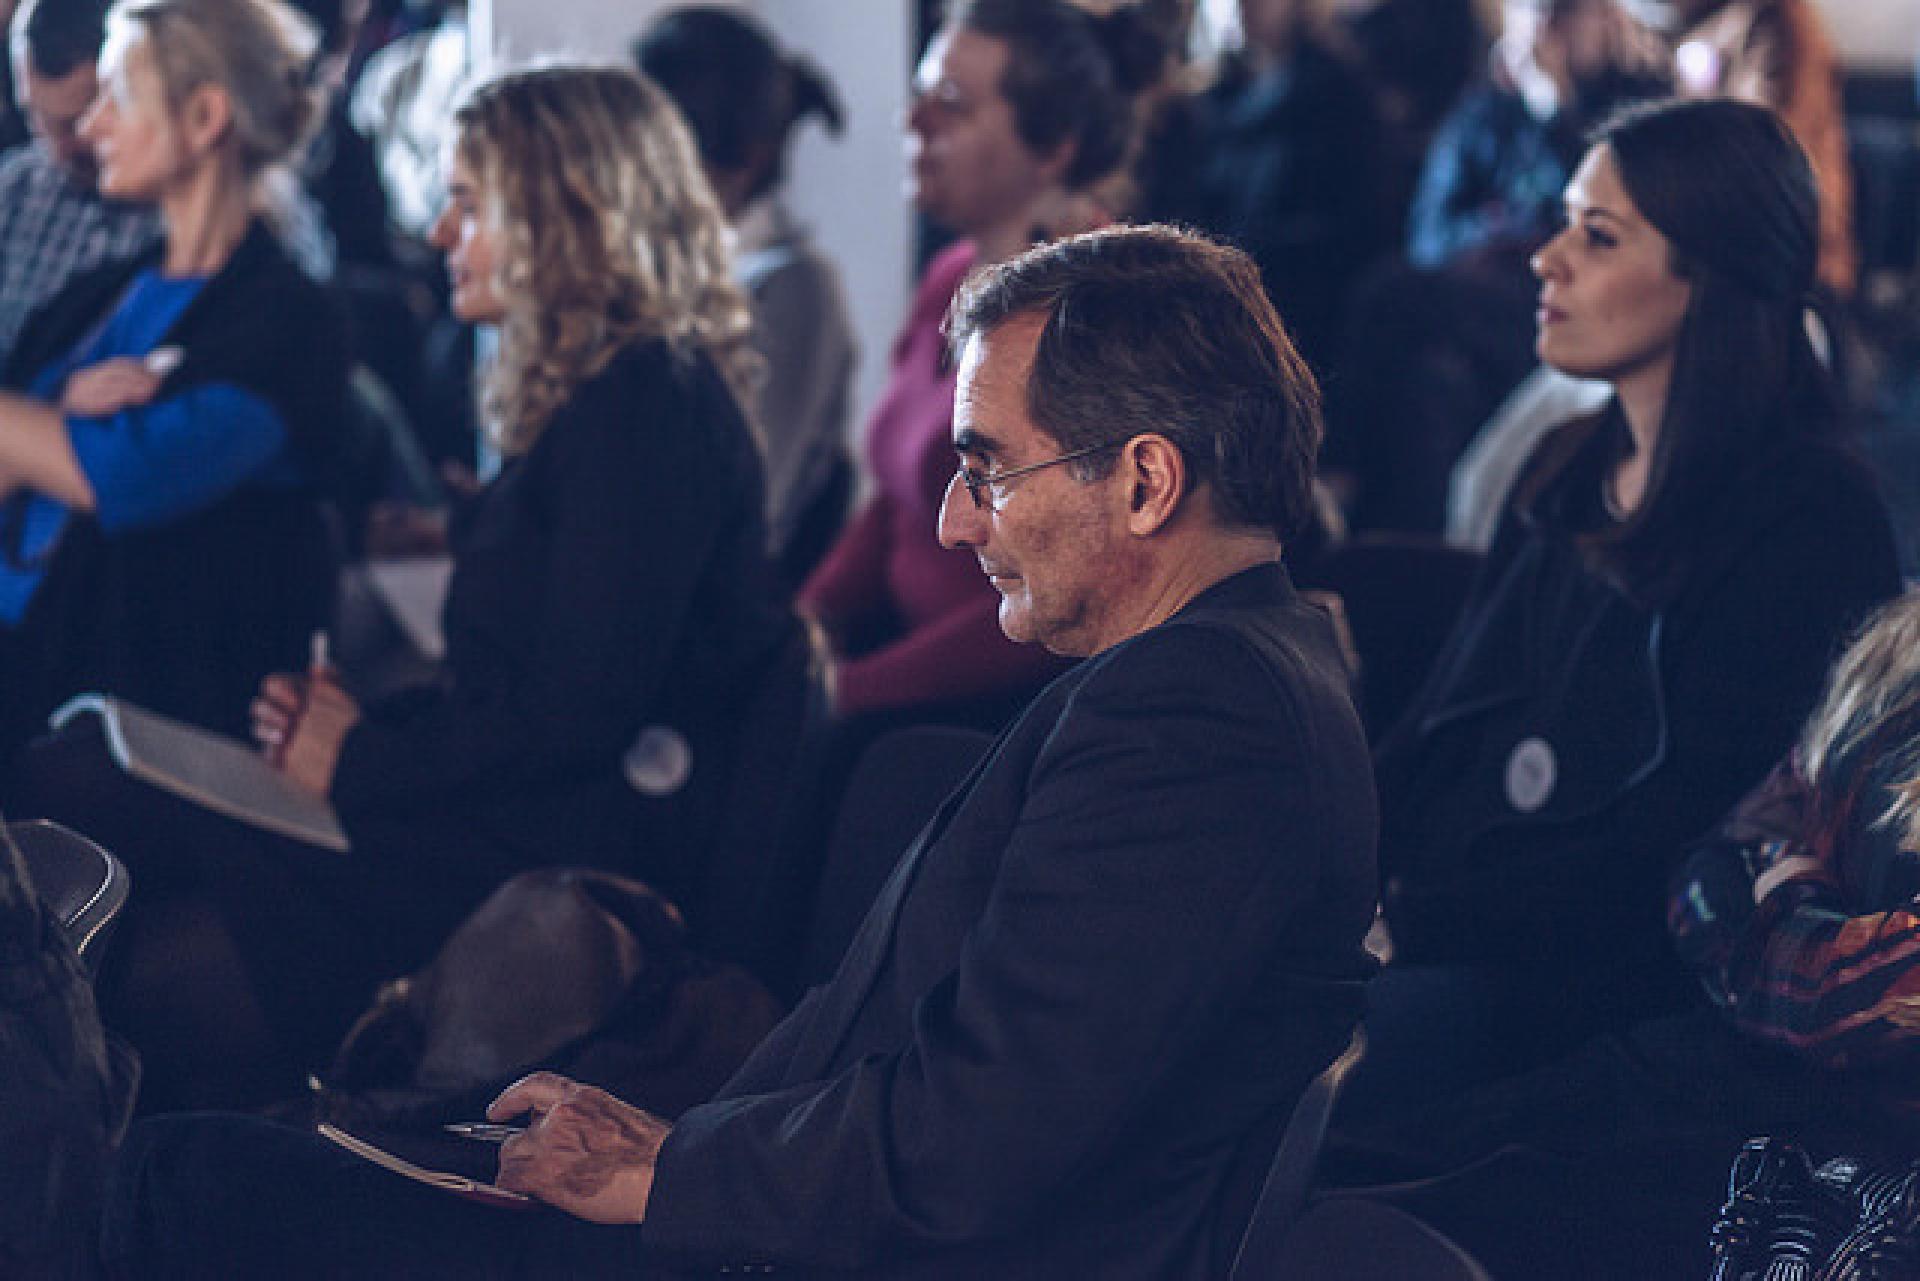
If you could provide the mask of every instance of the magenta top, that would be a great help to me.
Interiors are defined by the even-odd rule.
[[[856,517],[800,592],[801,606],[837,629],[892,616],[901,630],[878,648],[841,662],[836,699],[844,715],[1011,695],[1038,687],[1063,665],[1037,645],[1017,645],[1006,638],[997,625],[999,595],[982,575],[972,551],[943,549],[936,538],[939,507],[958,462],[950,441],[955,375],[940,327],[952,297],[976,261],[972,243],[961,241],[932,260],[915,293],[909,315],[892,348],[889,380],[868,428],[865,456],[876,487],[873,499]]]

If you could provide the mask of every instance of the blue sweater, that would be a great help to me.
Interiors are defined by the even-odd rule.
[[[288,432],[278,413],[259,396],[226,382],[197,384],[107,416],[67,418],[69,440],[95,498],[95,518],[107,534],[159,525],[204,508],[244,484],[285,485],[297,483],[298,471],[288,451]],[[205,284],[205,277],[169,278],[150,268],[135,276],[112,313],[84,340],[33,378],[30,393],[56,402],[71,375],[114,357],[143,357],[155,350]],[[17,559],[0,560],[0,622],[16,624],[25,614],[71,512],[56,499],[35,494],[27,505]]]

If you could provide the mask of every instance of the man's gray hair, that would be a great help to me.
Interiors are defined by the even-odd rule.
[[[1105,229],[1041,246],[979,273],[962,286],[947,315],[948,334],[956,359],[969,340],[1023,314],[1044,318],[1027,389],[1027,412],[1066,451],[1124,441],[1141,432],[1157,432],[1178,447],[1193,485],[1205,488],[1223,526],[1268,528],[1285,540],[1306,526],[1313,511],[1312,482],[1323,431],[1318,387],[1263,290],[1258,269],[1244,253],[1192,232],[1167,225]],[[1115,461],[1105,452],[1072,465],[1083,480],[1106,475]]]

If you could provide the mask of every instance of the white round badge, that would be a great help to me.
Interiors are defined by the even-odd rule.
[[[1529,814],[1537,811],[1545,805],[1553,793],[1557,780],[1557,761],[1551,745],[1543,738],[1532,736],[1519,741],[1510,755],[1505,772],[1505,788],[1508,801],[1516,811]]]
[[[692,751],[686,739],[672,727],[651,724],[642,730],[624,756],[623,767],[629,786],[645,796],[662,797],[673,795],[685,785],[693,769]]]

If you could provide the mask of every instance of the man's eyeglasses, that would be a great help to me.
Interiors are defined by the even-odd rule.
[[[1124,439],[1100,443],[1072,451],[1034,463],[1004,471],[988,472],[963,464],[958,468],[957,475],[977,510],[994,509],[1005,498],[999,489],[1003,483],[1030,473],[1090,456],[1096,453],[1124,445]]]

